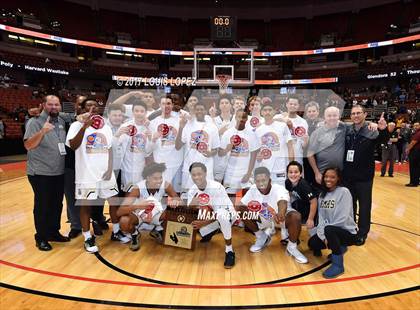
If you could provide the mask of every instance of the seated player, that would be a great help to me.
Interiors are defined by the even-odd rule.
[[[242,214],[247,210],[255,212],[259,212],[259,220],[253,220],[242,218],[247,228],[253,232],[257,238],[255,244],[250,247],[250,251],[254,253],[259,252],[271,243],[271,232],[274,228],[275,223],[279,224],[285,222],[286,227],[289,228],[290,236],[286,251],[288,255],[293,256],[298,263],[308,263],[307,258],[297,249],[297,239],[299,235],[301,223],[300,214],[289,206],[289,194],[283,186],[271,183],[270,172],[267,168],[263,167],[255,168],[254,176],[255,182],[241,200],[240,210]]]
[[[347,188],[340,186],[342,180],[339,168],[326,168],[322,177],[322,191],[318,200],[318,209],[319,223],[317,227],[316,234],[312,236],[308,242],[309,248],[314,251],[315,256],[321,256],[321,249],[329,248],[332,252],[331,259],[332,265],[322,274],[326,278],[335,278],[344,273],[343,255],[347,250],[347,246],[355,244],[357,237],[357,226],[354,220],[353,211],[352,197],[350,192]]]
[[[142,172],[145,166],[146,158],[151,154],[153,149],[152,134],[149,128],[149,122],[146,117],[147,110],[146,109],[146,105],[141,99],[133,103],[132,108],[133,119],[124,123],[122,127],[128,127],[129,131],[121,135],[119,139],[119,142],[122,147],[123,156],[121,166],[121,187],[124,192],[130,192],[133,185],[142,180]]]
[[[97,102],[93,99],[86,98],[81,104],[81,108],[92,113],[92,118],[86,118],[83,123],[78,121],[73,123],[70,127],[66,140],[66,145],[75,151],[75,197],[81,205],[80,212],[80,218],[82,226],[82,231],[85,241],[84,246],[87,252],[92,253],[98,252],[98,248],[95,242],[95,237],[90,234],[90,224],[91,208],[103,205],[101,199],[109,199],[118,194],[117,185],[112,165],[112,130],[98,114],[99,109]],[[118,207],[110,203],[110,213],[113,226],[113,232],[110,239],[124,243],[131,241],[120,230],[116,214]]]
[[[285,183],[286,188],[289,192],[291,200],[290,199],[290,204],[293,209],[300,213],[302,219],[302,223],[306,225],[308,230],[314,229],[315,224],[315,220],[317,209],[317,196],[316,194],[310,185],[302,176],[303,169],[301,164],[296,161],[291,161],[287,167],[287,179]],[[297,238],[291,237],[293,241],[295,239],[299,240],[300,228],[292,229],[288,227],[293,235],[296,231],[298,234]],[[288,240],[282,236],[281,243],[287,246]]]
[[[190,167],[189,171],[194,184],[188,192],[188,206],[199,208],[213,212],[215,216],[208,220],[206,218],[203,220],[198,219],[192,222],[194,229],[199,229],[200,234],[203,236],[202,242],[210,241],[211,237],[216,230],[220,228],[225,240],[225,257],[224,268],[232,268],[235,264],[235,254],[232,245],[232,225],[236,219],[236,212],[223,186],[219,182],[206,179],[207,169],[203,163],[195,162]]]
[[[140,228],[143,223],[151,224],[155,226],[150,235],[160,243],[163,243],[163,229],[161,225],[164,218],[164,214],[166,207],[163,202],[163,198],[166,193],[169,197],[168,202],[168,206],[175,209],[181,202],[171,185],[163,180],[163,174],[166,168],[165,163],[154,163],[147,166],[143,171],[143,176],[144,180],[136,184],[124,200],[121,206],[118,210],[117,214],[122,231],[131,234],[131,239],[130,250],[137,251],[140,247],[139,238],[140,240]]]
[[[227,156],[228,163],[225,171],[223,184],[227,188],[227,192],[231,195],[235,195],[239,191],[250,187],[249,180],[253,171],[259,147],[257,136],[251,129],[244,127],[247,120],[247,113],[242,109],[238,109],[235,114],[235,119],[236,127],[229,128],[222,136],[220,148],[218,154],[220,157]]]

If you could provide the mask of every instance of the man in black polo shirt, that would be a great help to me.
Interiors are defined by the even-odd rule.
[[[354,216],[356,216],[357,210],[357,204],[359,205],[358,236],[357,245],[363,245],[370,229],[373,181],[375,168],[374,153],[376,145],[380,143],[386,139],[386,122],[382,114],[378,124],[379,131],[372,131],[368,129],[368,124],[365,120],[367,115],[364,108],[359,105],[355,105],[351,111],[351,119],[354,124],[347,129],[345,141],[344,176],[345,184],[351,192],[353,199]]]

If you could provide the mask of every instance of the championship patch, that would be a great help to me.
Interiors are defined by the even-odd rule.
[[[157,129],[158,129],[158,132],[164,137],[166,137],[168,134],[170,130],[169,126],[166,124],[160,124]]]
[[[135,125],[130,125],[128,126],[129,130],[129,136],[135,136],[137,133],[137,129]]]
[[[255,128],[256,127],[258,126],[260,121],[259,120],[257,117],[252,117],[250,121],[250,125]]]
[[[98,129],[96,130],[103,128],[103,127],[105,124],[105,120],[99,115],[94,115],[90,117],[93,122],[91,126],[95,129]]]
[[[260,212],[262,208],[261,204],[257,201],[253,201],[255,200],[251,201],[250,201],[247,206],[248,210],[252,212]]]
[[[235,145],[235,147],[240,145],[242,142],[242,138],[238,135],[234,135],[230,138],[230,142],[234,147]]]
[[[295,130],[295,135],[298,137],[303,137],[306,133],[306,129],[304,127],[298,126],[300,127],[296,127]]]
[[[266,148],[265,148],[261,150],[261,157],[265,160],[271,158],[272,154],[271,150]]]
[[[198,195],[199,202],[200,206],[204,206],[208,204],[210,200],[210,196],[209,195],[205,193],[202,193]]]
[[[208,147],[207,143],[203,142],[199,142],[196,147],[197,147],[197,150],[201,153],[205,153],[203,152],[207,151]]]

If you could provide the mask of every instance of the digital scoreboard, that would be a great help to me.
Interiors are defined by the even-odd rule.
[[[235,17],[227,16],[218,16],[214,17],[211,17],[211,40],[216,41],[236,41],[236,31],[237,21]]]

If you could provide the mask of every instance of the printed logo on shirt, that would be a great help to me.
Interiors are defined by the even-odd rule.
[[[320,208],[331,209],[335,208],[336,203],[334,199],[330,200],[322,200],[320,206]]]
[[[130,152],[137,153],[145,152],[147,138],[146,135],[142,134],[143,133],[138,133],[138,134],[132,137],[131,140],[130,148]]]
[[[254,116],[254,118],[253,116],[250,120],[250,125],[254,128],[258,127],[260,123],[260,122],[259,118]]]
[[[108,145],[106,137],[101,133],[96,132],[91,134],[86,137],[86,153],[90,154],[95,153],[95,154],[100,153],[108,153]]]
[[[162,136],[161,141],[162,146],[176,145],[175,144],[175,142],[177,134],[177,130],[175,127],[168,125],[168,133],[164,136]]]
[[[208,133],[202,130],[198,130],[191,133],[190,146],[191,148],[196,149],[199,143],[205,143],[207,146],[209,142],[209,137]]]
[[[280,149],[280,145],[278,135],[273,132],[268,132],[261,137],[261,145],[266,147],[273,151],[276,151]]]
[[[267,160],[271,158],[272,157],[272,153],[270,149],[266,148],[261,148],[257,155],[257,161],[261,162],[263,160]]]
[[[230,155],[236,157],[245,157],[249,155],[249,145],[248,141],[244,138],[241,138],[241,142],[239,145],[233,146],[232,150]]]
[[[260,212],[260,215],[264,218],[268,220],[271,220],[273,217],[273,212],[275,213],[273,208],[272,208],[267,204],[269,203],[263,202],[262,204],[262,208]]]
[[[260,161],[270,159],[272,156],[272,152],[280,150],[280,145],[278,136],[273,132],[266,132],[261,138],[261,143],[262,147],[257,156],[257,160]]]
[[[297,137],[301,137],[305,136],[306,132],[306,129],[304,127],[300,126],[296,127],[293,127],[292,131],[291,129],[291,134]]]

